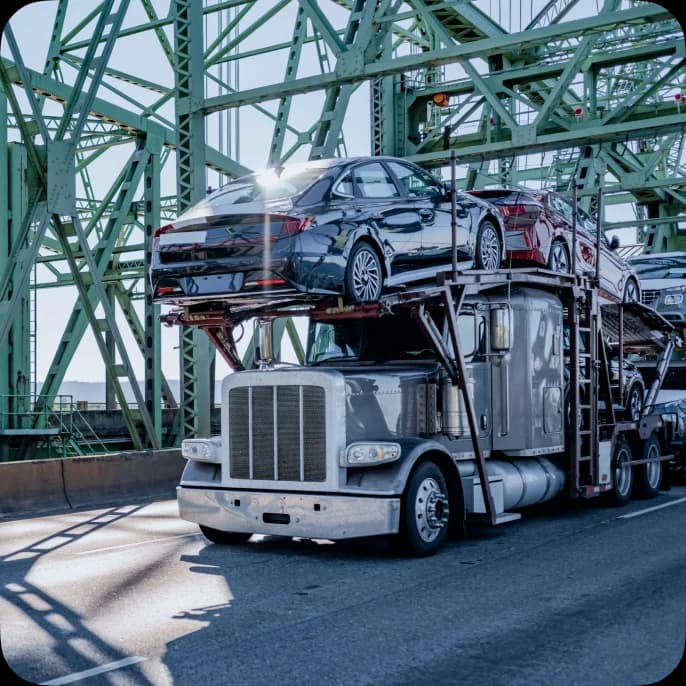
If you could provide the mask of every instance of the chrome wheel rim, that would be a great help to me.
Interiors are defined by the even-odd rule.
[[[638,294],[638,289],[634,281],[629,281],[626,287],[624,302],[638,302],[639,299]]]
[[[561,273],[569,273],[569,262],[566,249],[560,242],[555,242],[553,245],[550,260],[550,264],[553,271]]]
[[[480,259],[483,268],[487,270],[496,270],[500,264],[500,242],[497,233],[493,227],[488,224],[482,231],[479,249]]]
[[[622,447],[616,458],[616,465],[614,471],[614,486],[620,496],[625,497],[629,494],[632,483],[632,466],[625,463],[629,462],[629,455],[626,449]]]
[[[355,258],[352,269],[352,283],[355,296],[360,300],[374,300],[380,295],[381,276],[378,262],[373,254],[369,250],[365,249],[358,252]]]
[[[428,543],[433,542],[439,535],[448,522],[449,508],[448,500],[437,481],[431,477],[427,477],[420,484],[415,499],[414,510],[416,529],[421,539]]]
[[[658,490],[662,474],[662,464],[658,461],[645,463],[645,476],[648,487],[652,490]],[[645,459],[654,459],[659,457],[659,451],[657,446],[652,444]]]
[[[629,416],[632,421],[637,421],[640,419],[642,408],[642,400],[640,390],[639,388],[634,387],[631,392],[629,400]]]

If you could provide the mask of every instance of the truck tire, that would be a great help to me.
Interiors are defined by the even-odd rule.
[[[412,473],[408,481],[402,503],[401,513],[400,534],[401,549],[406,554],[416,557],[433,555],[441,546],[447,537],[449,516],[449,501],[446,481],[442,472],[434,462],[428,461],[420,464]]]
[[[659,461],[638,465],[635,468],[636,489],[638,497],[647,499],[655,497],[659,491],[662,479],[663,469],[663,462]],[[644,444],[642,455],[642,459],[646,459],[658,457],[662,454],[659,441],[655,436],[650,436]]]
[[[202,533],[207,539],[213,543],[226,545],[246,543],[250,538],[252,534],[248,533],[234,532],[226,532],[202,525],[198,525]]]
[[[634,470],[631,465],[625,464],[633,459],[630,445],[624,437],[620,437],[616,444],[612,460],[612,465],[613,487],[608,493],[609,504],[613,506],[625,506],[629,501],[632,494],[634,479]]]

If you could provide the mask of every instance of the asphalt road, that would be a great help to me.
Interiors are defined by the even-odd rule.
[[[537,510],[518,522],[494,528],[471,530],[468,540],[451,542],[433,558],[415,560],[397,557],[385,541],[330,542],[256,537],[248,544],[231,548],[209,544],[191,524],[177,518],[175,501],[166,501],[0,522],[0,640],[5,659],[16,672],[30,682],[52,684],[180,685],[225,684],[400,684],[535,685],[539,684],[632,685],[653,683],[672,671],[684,652],[686,633],[686,487],[679,486],[651,501],[634,501],[623,510],[590,505]]]

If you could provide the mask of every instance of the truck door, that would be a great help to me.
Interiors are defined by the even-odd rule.
[[[458,334],[465,362],[467,374],[467,383],[472,400],[477,424],[479,428],[478,434],[480,438],[487,438],[491,433],[491,366],[486,355],[487,349],[486,313],[478,308],[462,310],[458,317]],[[490,443],[484,442],[481,447],[486,450],[490,450]],[[465,429],[469,426],[465,415],[464,420]]]

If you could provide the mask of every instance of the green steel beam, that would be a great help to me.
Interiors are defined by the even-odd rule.
[[[183,211],[204,197],[206,185],[205,170],[205,120],[202,108],[204,100],[203,77],[204,73],[202,4],[192,0],[173,0],[175,34],[176,78],[176,115],[178,136],[177,151],[177,178],[179,210]],[[177,434],[177,440],[186,436],[210,436],[211,389],[213,356],[210,349],[211,345],[204,332],[194,327],[188,327],[180,330],[181,395],[180,430]]]
[[[283,161],[283,148],[291,106],[292,98],[288,97],[280,100],[277,114],[275,118],[274,129],[268,160],[268,167],[274,167]],[[304,7],[300,4],[296,17],[293,31],[291,47],[289,51],[284,78],[284,82],[295,79],[302,52],[303,42],[307,34],[307,20]]]
[[[223,109],[242,106],[323,89],[333,85],[367,80],[390,74],[398,74],[416,69],[428,64],[435,67],[477,57],[486,58],[494,51],[503,51],[507,49],[532,49],[553,39],[574,37],[587,32],[610,31],[618,27],[643,22],[656,22],[671,19],[671,14],[660,6],[649,4],[583,19],[570,21],[558,26],[541,28],[425,52],[417,55],[404,55],[380,62],[366,62],[360,63],[359,59],[351,59],[337,65],[334,73],[301,78],[287,84],[275,83],[265,86],[244,90],[239,93],[221,95],[206,99],[204,107],[205,113],[217,112]]]

